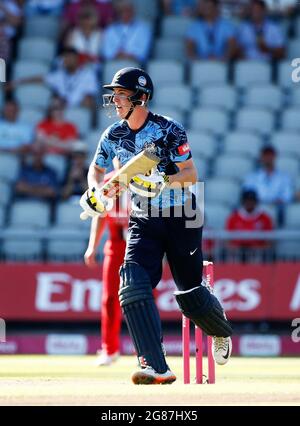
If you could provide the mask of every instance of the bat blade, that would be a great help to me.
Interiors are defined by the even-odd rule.
[[[114,176],[101,187],[100,189],[106,197],[110,198],[114,198],[118,197],[121,193],[127,190],[129,184],[131,179],[136,175],[140,173],[143,174],[147,173],[162,160],[154,154],[152,148],[144,150],[135,156],[116,172]]]

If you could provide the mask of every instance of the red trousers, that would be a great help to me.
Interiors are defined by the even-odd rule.
[[[119,302],[118,293],[120,280],[119,273],[120,266],[122,265],[124,258],[126,244],[125,241],[115,242],[110,240],[106,243],[104,251],[105,255],[103,265],[103,284],[102,295],[101,318],[101,327],[102,349],[110,355],[120,350],[120,344],[121,314],[121,310]]]

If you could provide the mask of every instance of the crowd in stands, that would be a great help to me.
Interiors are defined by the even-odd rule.
[[[230,132],[241,131],[240,138],[252,132],[259,142],[250,168],[235,180],[239,195],[233,193],[232,200],[226,201],[226,217],[221,228],[231,230],[269,230],[286,226],[286,206],[300,201],[300,148],[293,159],[298,161],[297,170],[280,167],[281,150],[272,143],[274,134],[281,129],[283,111],[292,95],[289,87],[281,88],[279,82],[279,65],[290,58],[291,45],[300,38],[299,2],[295,0],[154,0],[147,2],[136,0],[0,0],[0,57],[6,61],[7,83],[1,83],[0,98],[1,115],[0,126],[0,156],[10,155],[18,158],[17,175],[9,180],[10,197],[0,202],[3,212],[9,203],[28,199],[48,202],[55,215],[56,205],[80,196],[85,189],[87,168],[102,130],[111,123],[100,111],[102,83],[111,79],[115,70],[124,65],[137,64],[150,71],[166,63],[162,76],[152,75],[155,84],[154,111],[181,117],[189,133],[199,133],[198,141],[191,144],[196,154],[195,159],[200,179],[213,179],[219,176],[217,158],[226,154],[226,137]],[[241,87],[232,75],[234,66],[246,60],[268,65],[270,69],[270,77],[266,84],[270,93],[276,92],[280,99],[277,105],[253,105],[263,109],[262,114],[271,114],[274,121],[270,131],[256,123],[252,128],[235,129],[235,122],[251,87]],[[222,95],[204,105],[215,114],[223,114],[229,124],[222,130],[215,121],[211,129],[205,119],[193,128],[192,117],[203,106],[205,95],[214,85],[213,76],[211,85],[199,83],[203,75],[193,74],[194,64],[221,64],[226,71],[223,83],[218,83],[223,89]],[[267,243],[252,240],[232,242],[230,247],[268,247]],[[179,46],[178,51],[167,49],[158,52],[160,44]],[[180,95],[173,103],[168,95],[175,86]],[[206,138],[212,145],[198,149],[206,155],[199,159],[197,145],[206,144]],[[182,75],[177,81],[171,67],[181,67]],[[300,126],[294,123],[287,131],[294,137]],[[261,208],[270,204],[276,213],[272,216]],[[9,218],[0,212],[0,222],[3,215],[2,227],[9,223]],[[0,187],[6,185],[4,173],[0,171]],[[300,112],[300,95],[292,106]]]

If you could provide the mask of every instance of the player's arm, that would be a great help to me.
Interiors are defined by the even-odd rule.
[[[170,187],[178,187],[179,184],[183,187],[192,185],[193,184],[197,182],[198,174],[197,175],[197,170],[192,159],[193,158],[191,158],[183,162],[177,163],[176,164],[177,168],[178,166],[179,171],[175,174],[167,177],[169,184]]]
[[[84,260],[86,265],[91,268],[95,266],[96,266],[96,257],[97,249],[98,247],[104,231],[106,222],[106,218],[99,215],[97,216],[92,218],[91,224],[89,241],[87,249],[84,256]]]
[[[105,168],[101,168],[92,162],[89,168],[87,179],[88,181],[88,189],[82,196],[80,200],[80,204],[83,210],[80,216],[81,220],[85,220],[89,217],[96,217],[100,215],[105,215],[106,209],[106,204],[102,193],[99,189],[103,181],[105,172]]]
[[[100,188],[103,182],[106,168],[101,168],[98,166],[93,162],[92,162],[89,168],[87,177],[88,185],[89,188]]]

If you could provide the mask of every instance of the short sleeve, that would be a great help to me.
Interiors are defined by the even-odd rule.
[[[104,132],[101,137],[99,141],[97,149],[93,160],[94,164],[101,168],[108,168],[111,164],[112,160],[114,157],[114,153],[111,147],[111,144],[108,137],[108,133]]]
[[[170,160],[177,163],[186,161],[192,157],[191,151],[189,146],[186,132],[183,126],[179,123],[173,122],[169,130],[168,139],[168,144],[170,151]]]

